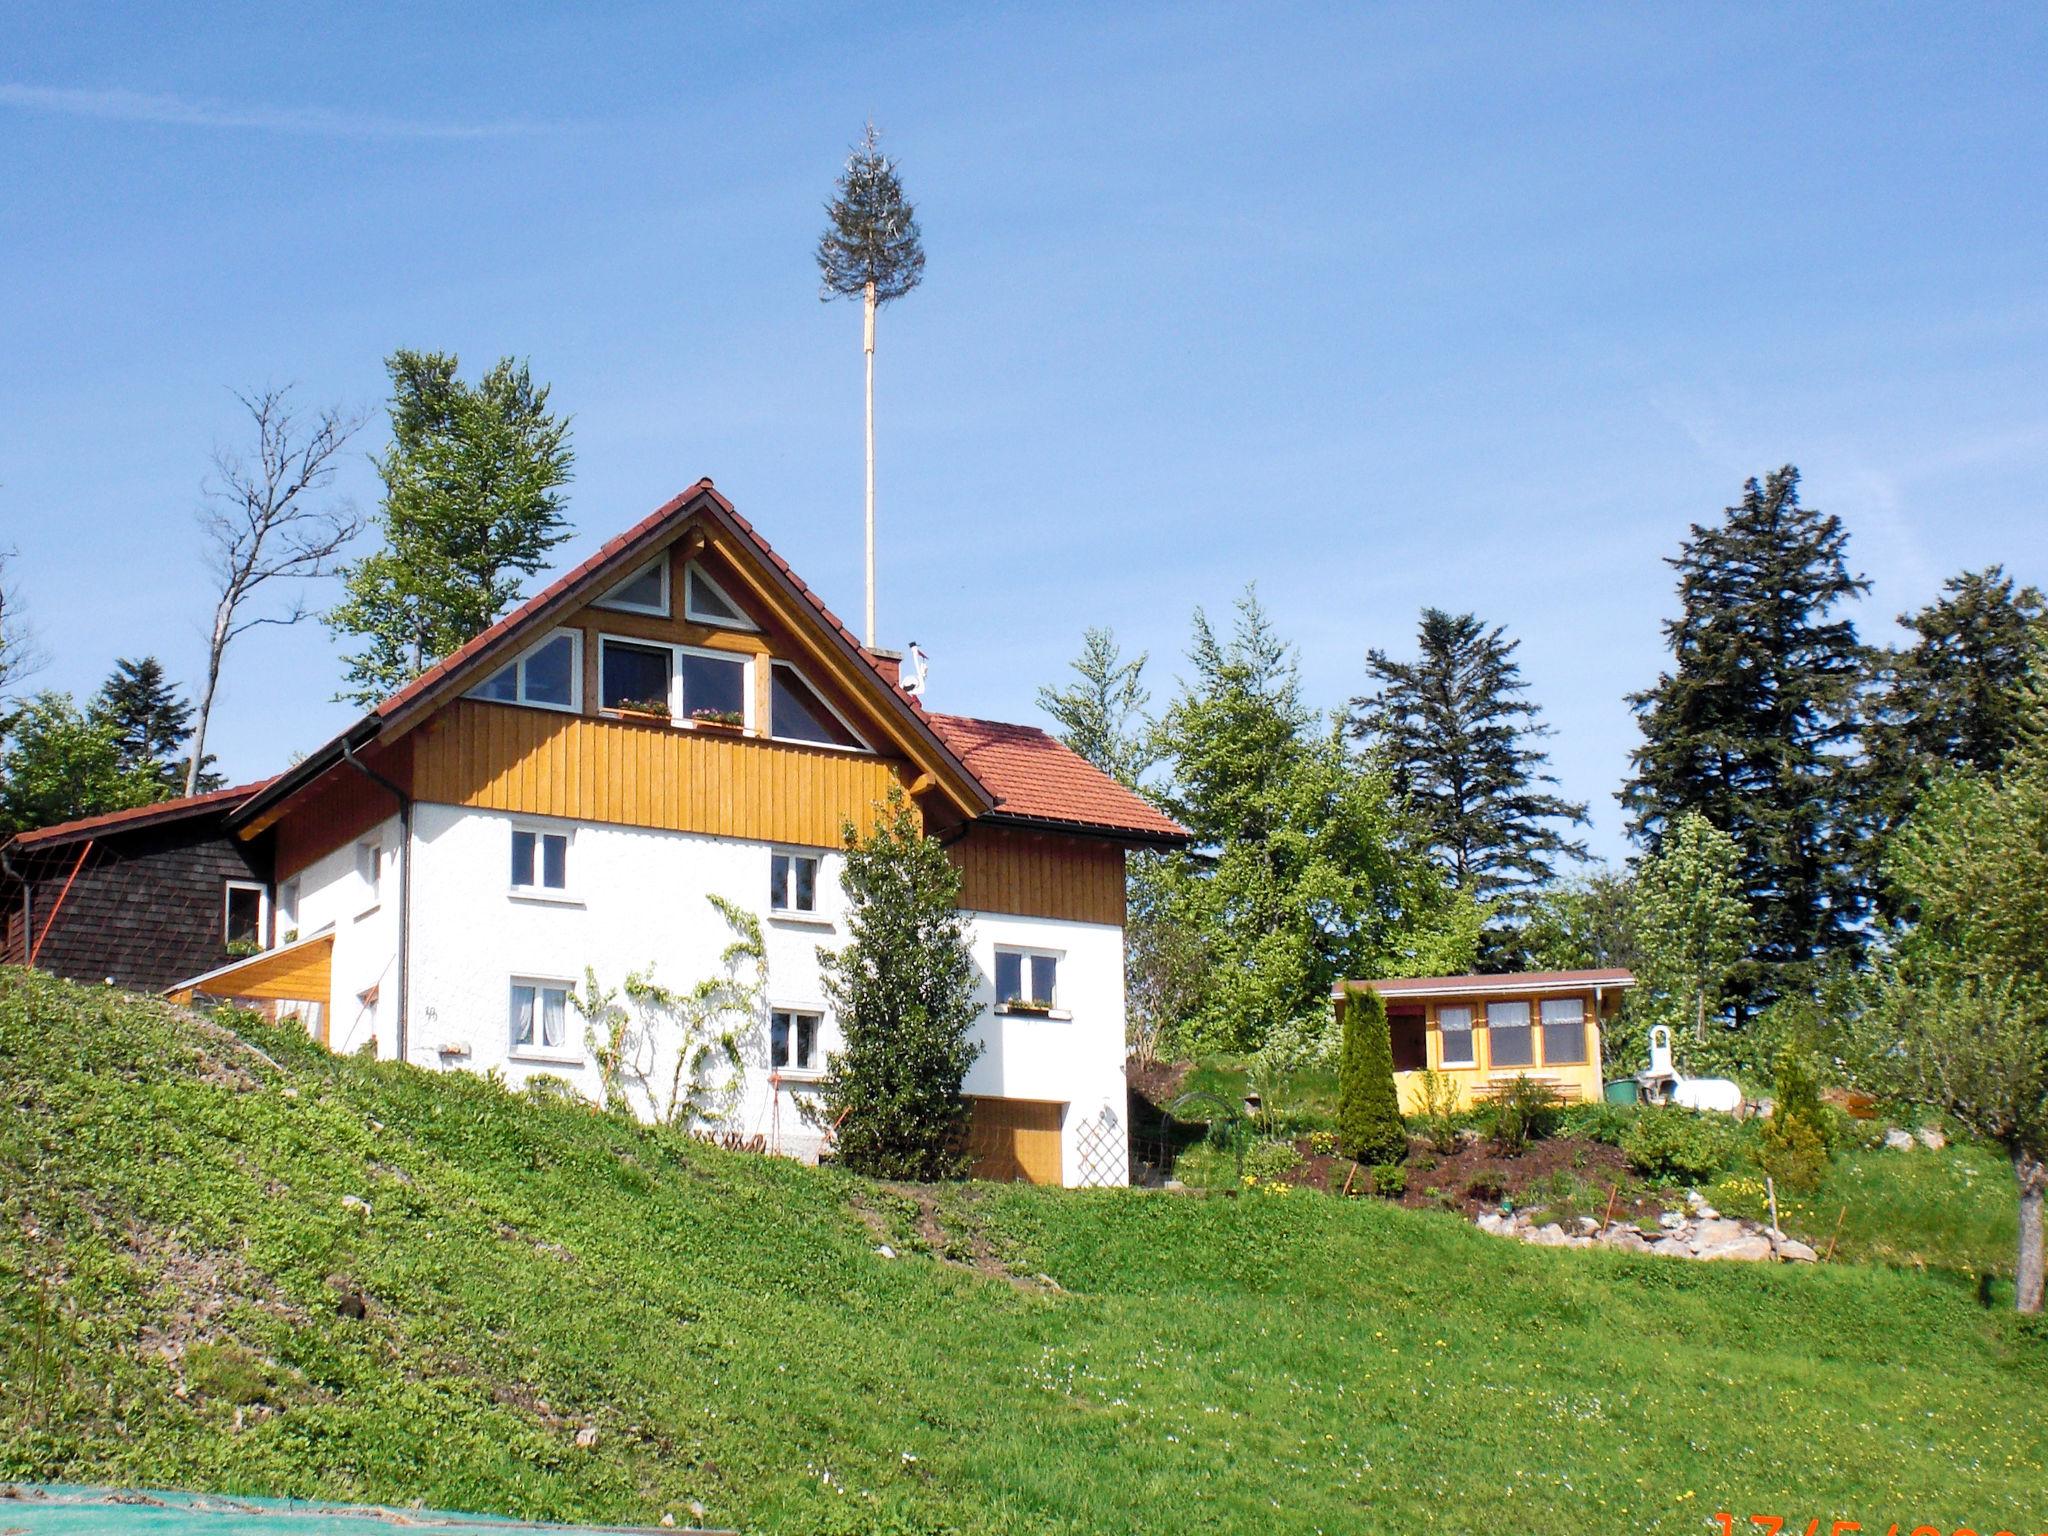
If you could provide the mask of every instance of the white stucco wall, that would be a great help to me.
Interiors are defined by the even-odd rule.
[[[586,966],[607,989],[651,965],[657,981],[680,991],[715,973],[732,932],[707,897],[716,892],[760,917],[768,956],[768,1006],[819,1013],[823,1051],[835,1051],[840,1038],[821,986],[816,949],[846,943],[837,852],[810,848],[822,857],[815,917],[778,916],[768,908],[772,846],[762,843],[418,804],[414,810],[409,1060],[423,1067],[499,1072],[511,1086],[550,1073],[595,1100],[603,1092],[581,1017],[571,1009],[563,1051],[514,1051],[510,992],[515,978],[583,987]],[[985,1013],[977,1034],[986,1047],[967,1077],[966,1092],[1062,1103],[1064,1172],[1067,1182],[1126,1182],[1122,930],[1114,926],[973,913],[970,928],[984,1007],[993,1010],[995,950],[1011,946],[1059,954],[1059,1018]],[[297,930],[306,937],[331,924],[336,934],[331,1042],[336,1050],[357,1050],[374,1034],[381,1056],[396,1055],[397,821],[372,833],[386,848],[382,900],[371,909],[351,844],[301,873]],[[744,1072],[717,1130],[764,1138],[772,1151],[813,1159],[822,1139],[799,1111],[816,1090],[794,1079],[771,1085],[765,1016],[743,1040]],[[562,897],[515,895],[510,886],[510,840],[514,826],[569,832],[568,887]],[[639,1045],[635,1108],[644,1115],[666,1110],[675,1060],[659,1038]],[[380,1001],[373,1018],[358,996],[375,985]]]

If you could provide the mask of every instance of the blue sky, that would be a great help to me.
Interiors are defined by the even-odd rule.
[[[860,372],[858,307],[818,303],[811,251],[843,148],[871,115],[902,160],[930,252],[925,287],[883,314],[878,362],[883,641],[930,651],[936,708],[1025,720],[1090,623],[1111,623],[1169,693],[1196,604],[1218,612],[1255,580],[1323,707],[1360,691],[1368,646],[1407,651],[1422,604],[1474,611],[1516,634],[1565,790],[1592,803],[1596,852],[1624,850],[1614,796],[1637,733],[1622,697],[1657,674],[1677,541],[1771,465],[1799,463],[1810,502],[1844,516],[1874,592],[1857,617],[1877,639],[1953,571],[1994,561],[2048,585],[2048,199],[2048,12],[2026,7],[1310,7],[1170,5],[1154,7],[479,7],[189,8],[11,7],[0,18],[0,530],[51,661],[38,682],[89,693],[119,654],[155,653],[192,683],[208,605],[192,516],[210,448],[240,428],[230,388],[296,380],[306,401],[380,406],[383,356],[398,345],[527,358],[574,420],[573,558],[708,473],[844,615],[859,612]],[[231,656],[213,744],[233,776],[268,773],[344,725],[334,644],[313,624],[252,634]],[[339,487],[371,507],[377,415]]]

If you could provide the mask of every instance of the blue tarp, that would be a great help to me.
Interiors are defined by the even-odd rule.
[[[419,1509],[337,1504],[326,1501],[266,1498],[148,1490],[124,1490],[67,1485],[0,1485],[0,1536],[87,1536],[103,1532],[118,1536],[384,1536],[407,1529],[442,1536],[513,1536],[524,1532],[641,1533],[654,1528],[563,1526]]]

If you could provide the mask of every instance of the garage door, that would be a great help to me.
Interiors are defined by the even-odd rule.
[[[988,1097],[970,1098],[968,1146],[972,1177],[1003,1182],[1021,1181],[1057,1185],[1063,1183],[1061,1127],[1065,1107],[1062,1103]]]

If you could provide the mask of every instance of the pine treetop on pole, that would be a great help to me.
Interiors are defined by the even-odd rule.
[[[849,156],[837,185],[837,195],[825,205],[831,224],[820,238],[817,255],[821,276],[821,299],[866,297],[870,283],[876,305],[895,300],[915,288],[921,280],[925,259],[914,208],[906,198],[896,163],[879,151],[879,131],[870,123]]]

